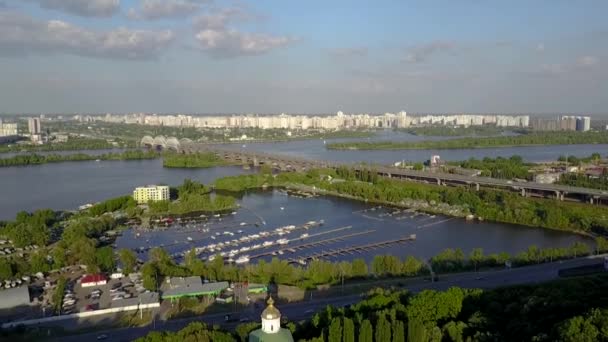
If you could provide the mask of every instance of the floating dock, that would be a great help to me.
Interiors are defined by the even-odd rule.
[[[411,235],[397,239],[389,240],[356,246],[352,246],[323,251],[305,256],[296,259],[294,258],[288,259],[288,262],[293,263],[301,263],[306,262],[311,260],[330,257],[337,256],[352,255],[356,253],[364,253],[380,248],[388,247],[389,246],[413,241],[417,238],[415,234],[411,234]]]

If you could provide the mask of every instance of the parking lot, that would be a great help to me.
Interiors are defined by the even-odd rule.
[[[132,275],[118,279],[112,279],[108,280],[107,284],[94,286],[84,287],[79,283],[74,286],[75,301],[74,304],[75,312],[80,312],[103,309],[120,306],[121,300],[138,297],[140,293],[146,292],[142,284],[141,280],[137,274]]]

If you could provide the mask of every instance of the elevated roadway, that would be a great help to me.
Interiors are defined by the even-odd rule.
[[[440,172],[418,171],[388,166],[380,166],[374,165],[373,168],[380,176],[442,185],[459,186],[467,186],[478,190],[482,187],[508,190],[518,192],[523,196],[551,198],[562,201],[567,200],[601,204],[608,204],[608,191],[554,184],[544,184],[533,182],[518,182],[509,180],[485,177],[470,176]],[[342,166],[353,168],[358,172],[365,169],[369,170],[371,166],[354,163],[346,163],[331,161],[312,160],[291,156],[272,154],[262,152],[246,151],[205,144],[190,143],[181,145],[180,151],[183,153],[212,152],[224,159],[233,162],[255,167],[265,165],[284,171],[305,171],[312,168],[336,168]]]

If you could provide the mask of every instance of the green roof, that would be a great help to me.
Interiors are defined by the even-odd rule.
[[[264,332],[260,329],[254,331],[250,333],[248,342],[292,342],[294,341],[293,337],[291,333],[288,329],[281,328],[277,333],[269,334]]]

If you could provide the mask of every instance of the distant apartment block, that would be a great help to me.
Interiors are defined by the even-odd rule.
[[[368,128],[404,128],[414,125],[435,125],[433,124],[466,126],[477,125],[493,125],[501,127],[529,127],[530,118],[526,115],[496,115],[492,114],[482,115],[465,114],[451,115],[430,115],[408,116],[405,111],[394,113],[386,113],[381,115],[361,114],[347,114],[340,111],[331,116],[305,115],[290,115],[286,114],[274,115],[258,115],[254,114],[240,115],[207,116],[139,114],[119,115],[107,114],[103,116],[91,117],[96,120],[113,123],[123,123],[159,126],[208,128],[249,128],[272,129],[321,129],[328,130]],[[73,120],[82,120],[82,116],[75,116]]]
[[[133,192],[133,197],[138,204],[144,204],[150,201],[158,201],[169,200],[169,186],[155,185],[149,185],[144,187],[137,187]]]
[[[37,135],[41,134],[41,123],[40,118],[29,118],[28,121],[28,130],[31,136],[32,135]]]
[[[536,118],[531,121],[531,125],[532,129],[540,131],[590,131],[591,120],[589,116],[563,116],[556,119],[546,119]]]
[[[0,121],[0,137],[3,137],[14,136],[18,135],[18,131],[17,124],[15,123],[2,123],[2,121]]]

